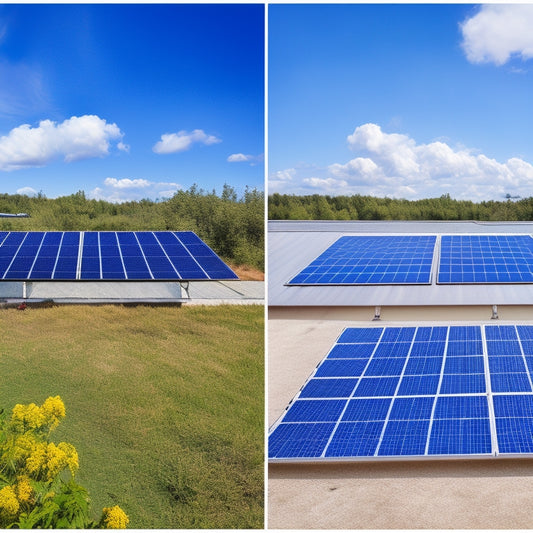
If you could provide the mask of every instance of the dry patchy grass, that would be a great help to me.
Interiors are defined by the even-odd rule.
[[[264,379],[263,308],[258,306],[185,307],[63,306],[45,309],[29,308],[23,312],[13,309],[0,310],[2,333],[0,344],[0,369],[4,382],[0,390],[0,405],[9,408],[16,403],[42,402],[47,396],[60,394],[67,406],[67,419],[57,431],[58,438],[73,442],[80,454],[79,482],[88,488],[96,509],[117,503],[127,510],[134,528],[263,528],[263,435]]]

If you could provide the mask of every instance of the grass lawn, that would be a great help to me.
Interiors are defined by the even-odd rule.
[[[68,415],[52,436],[53,442],[66,441],[72,443],[79,453],[80,465],[77,481],[89,490],[95,519],[104,506],[120,505],[130,517],[130,528],[263,528],[264,468],[264,311],[262,306],[159,307],[144,306],[59,306],[50,308],[0,309],[0,406],[10,411],[16,403],[41,403],[49,396],[61,395]]]

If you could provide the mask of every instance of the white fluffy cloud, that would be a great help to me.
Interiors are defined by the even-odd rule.
[[[503,163],[489,157],[464,148],[458,149],[440,141],[420,145],[407,135],[395,133],[384,133],[377,124],[365,124],[358,127],[347,138],[349,148],[356,153],[356,157],[345,163],[333,163],[325,168],[298,169],[294,168],[274,173],[269,181],[270,192],[292,192],[298,194],[318,193],[337,194],[359,194],[414,199],[440,196],[447,193],[454,197],[478,201],[486,199],[501,199],[507,194],[530,197],[533,189],[533,165],[519,158],[512,158]]]
[[[264,160],[264,154],[256,155],[245,154],[239,153],[235,153],[237,154],[232,154],[228,156],[227,161],[232,163],[237,162],[247,162],[254,165]]]
[[[134,179],[124,178],[120,179],[109,177],[104,180],[102,187],[97,187],[89,192],[89,197],[99,200],[105,200],[110,202],[119,203],[130,201],[138,201],[147,198],[154,200],[172,197],[183,186],[174,182],[154,182],[149,180],[136,178]]]
[[[197,129],[191,132],[187,132],[183,130],[177,133],[168,133],[161,135],[161,140],[156,143],[153,148],[153,151],[158,154],[167,154],[185,151],[189,149],[194,144],[198,143],[206,145],[210,145],[222,142],[221,140],[215,136],[206,134],[203,130]]]
[[[533,4],[487,4],[482,6],[478,12],[461,24],[463,39],[462,46],[468,60],[473,63],[483,63],[490,62],[500,65],[505,64],[514,55],[520,56],[524,61],[533,57]]]
[[[36,128],[26,124],[13,128],[8,134],[0,137],[0,170],[8,171],[31,167],[43,166],[55,159],[62,158],[67,162],[89,158],[102,157],[108,155],[112,141],[120,141],[124,135],[116,124],[110,124],[96,115],[85,115],[80,117],[73,117],[60,123],[49,120],[42,120]]]

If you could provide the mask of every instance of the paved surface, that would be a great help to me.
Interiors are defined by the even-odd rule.
[[[89,282],[79,281],[69,281],[17,282],[0,282],[0,299],[27,299],[31,301],[49,300],[58,303],[125,303],[132,302],[175,303],[210,305],[227,304],[264,304],[265,283],[261,281],[235,281],[213,281],[180,283],[176,282],[134,281],[93,281]]]
[[[414,461],[358,463],[335,463],[324,465],[310,465],[270,464],[268,470],[268,528],[274,529],[528,529],[533,527],[533,460],[488,459],[467,461]],[[272,319],[268,323],[268,419],[270,425],[278,418],[334,342],[344,327],[356,325],[353,321],[324,320]]]

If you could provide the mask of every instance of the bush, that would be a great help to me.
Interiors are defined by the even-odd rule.
[[[104,508],[100,520],[96,522],[89,517],[90,501],[86,490],[75,482],[75,475],[79,466],[77,450],[70,443],[62,442],[56,444],[50,441],[50,435],[65,416],[65,408],[60,396],[48,398],[40,407],[33,403],[26,405],[17,404],[13,409],[11,417],[7,418],[4,411],[0,411],[0,527],[29,529],[36,528],[51,528],[55,529],[76,528],[125,528],[129,521],[127,516],[119,506]]]

